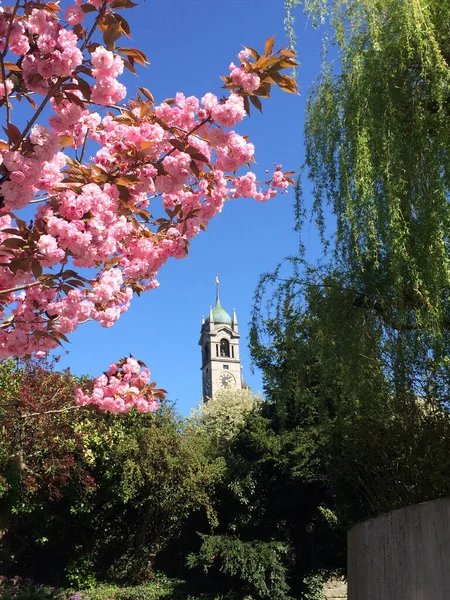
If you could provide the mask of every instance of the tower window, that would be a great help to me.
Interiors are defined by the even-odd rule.
[[[234,346],[232,346],[231,349],[232,354],[232,358],[236,357],[234,355]]]
[[[230,357],[230,345],[228,340],[224,338],[220,340],[220,356],[223,357]]]
[[[225,365],[224,363],[223,368],[224,369],[229,370],[229,365]]]

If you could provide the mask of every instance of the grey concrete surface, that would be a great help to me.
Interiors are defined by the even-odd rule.
[[[348,600],[450,600],[450,498],[411,506],[385,514],[360,524],[351,529],[348,535]]]

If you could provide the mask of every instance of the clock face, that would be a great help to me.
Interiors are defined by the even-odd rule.
[[[223,389],[230,389],[236,386],[236,381],[234,377],[231,373],[227,373],[223,372],[225,373],[220,373],[217,378],[217,382],[220,388]]]

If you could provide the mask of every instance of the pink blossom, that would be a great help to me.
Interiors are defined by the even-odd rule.
[[[244,102],[242,97],[232,93],[226,101],[213,107],[211,113],[212,118],[220,125],[227,127],[233,127],[244,118],[245,114]]]
[[[242,60],[248,59],[251,55],[251,51],[247,48],[245,48],[239,52],[238,55],[239,59]]]
[[[68,24],[72,26],[80,24],[84,21],[84,14],[80,6],[76,5],[68,6],[65,12],[65,17]]]

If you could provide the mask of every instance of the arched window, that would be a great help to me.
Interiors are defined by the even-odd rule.
[[[228,340],[224,338],[220,340],[220,356],[223,357],[230,357],[230,345]]]

